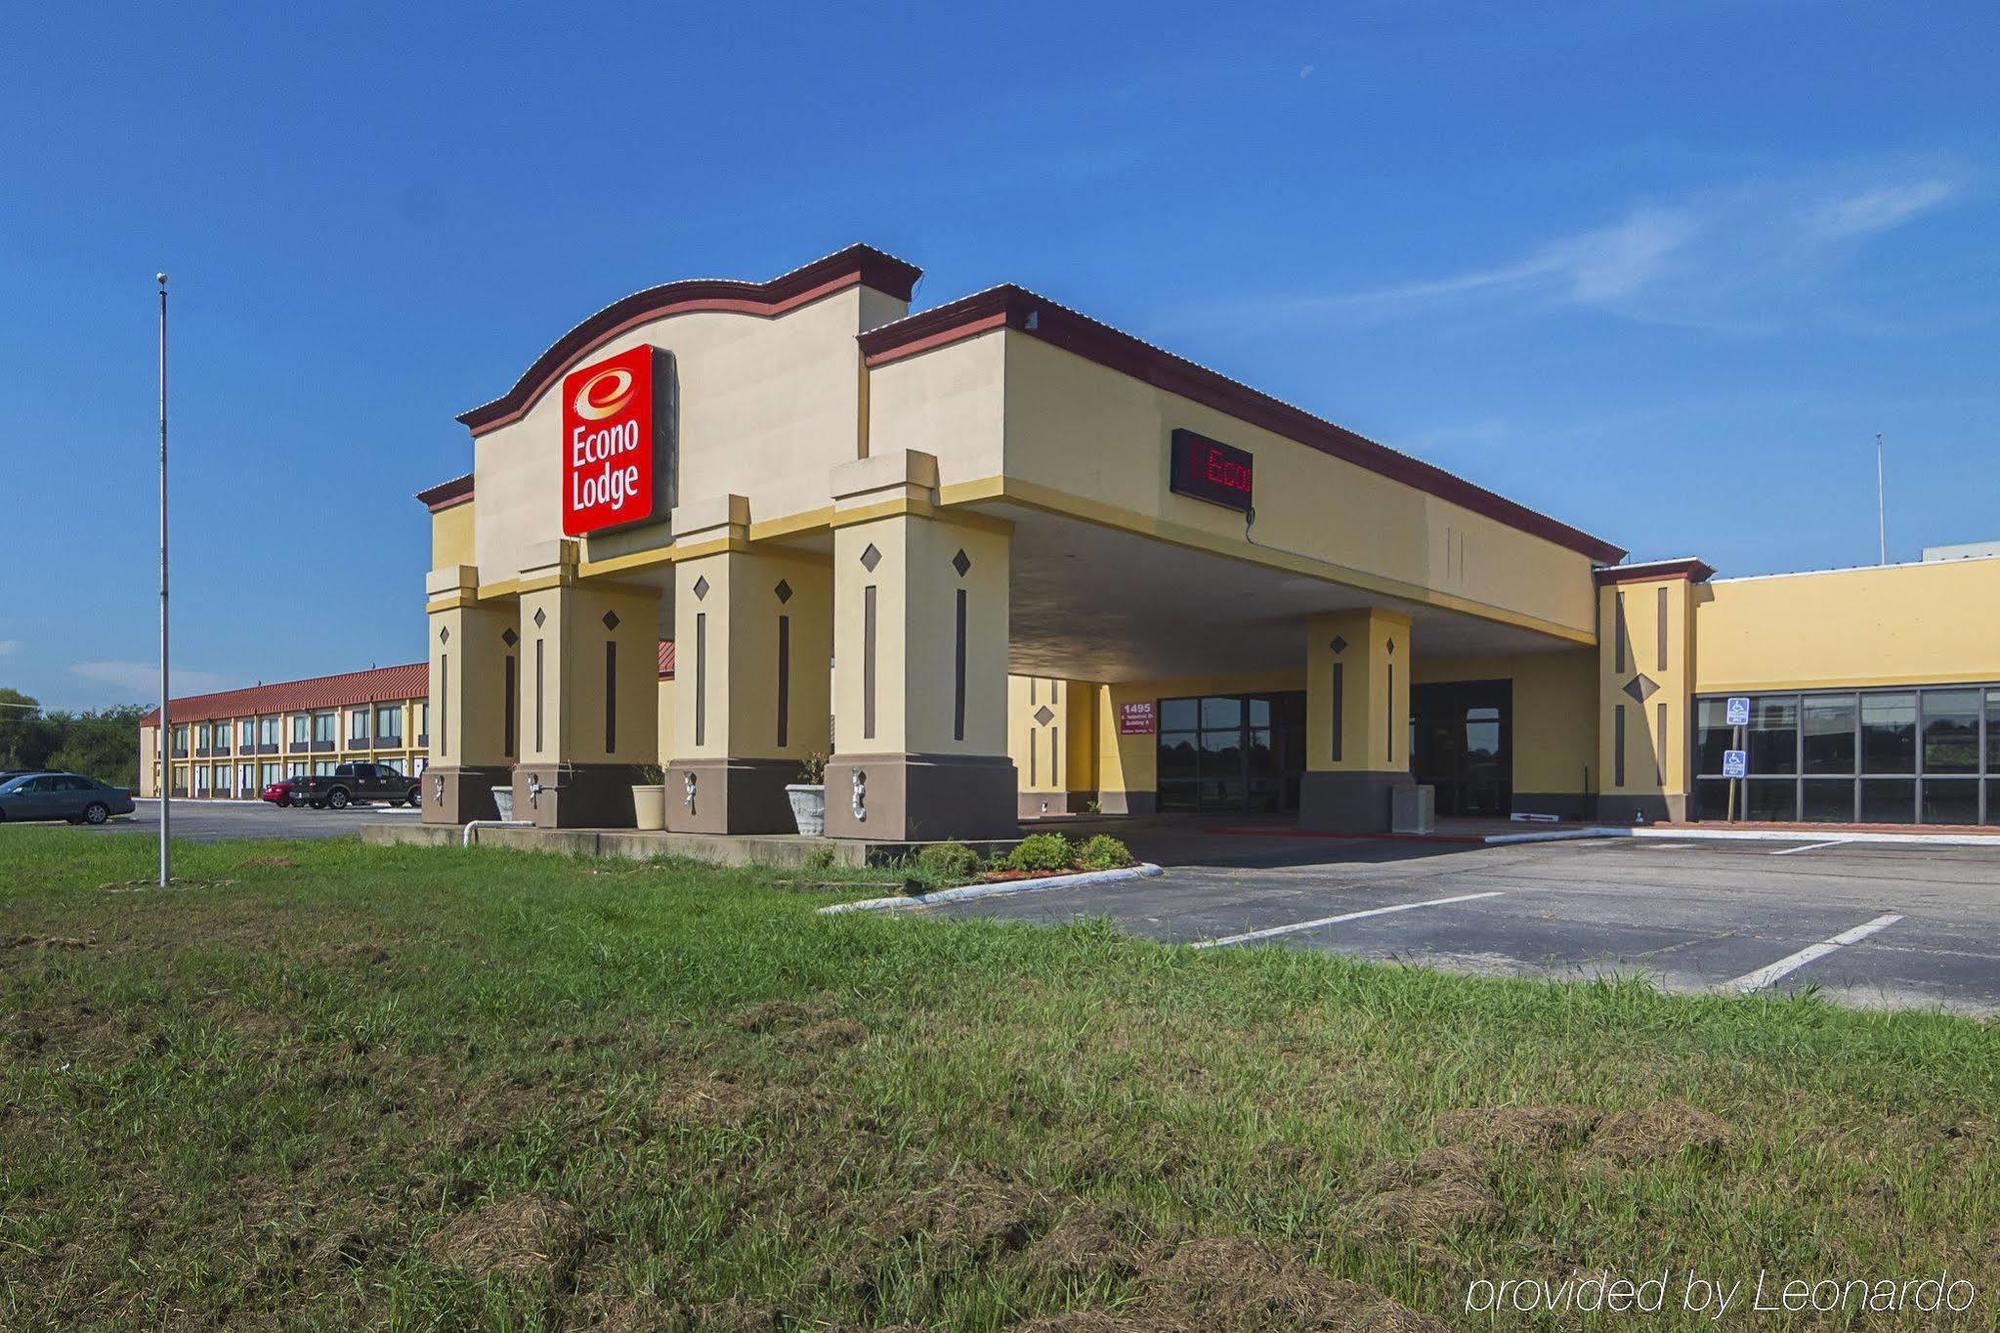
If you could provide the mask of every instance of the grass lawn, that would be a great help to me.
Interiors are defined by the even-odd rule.
[[[1679,1307],[1685,1271],[1744,1285],[1726,1325],[1784,1326],[1743,1312],[1760,1268],[1781,1279],[1964,1277],[1978,1292],[1963,1322],[1990,1327],[2000,1292],[2000,1030],[1960,1018],[1847,1012],[1818,1002],[1667,998],[1637,984],[1521,984],[1378,966],[1281,948],[1196,952],[1117,937],[1108,930],[814,915],[832,897],[771,872],[323,842],[186,845],[178,854],[184,885],[148,889],[152,843],[71,829],[0,829],[0,1326],[858,1327],[1229,1328],[1631,1327],[1630,1314],[1546,1319],[1466,1312],[1474,1280],[1672,1273],[1668,1311],[1645,1327],[1712,1325]],[[1944,1317],[1908,1310],[1861,1320],[1863,1327],[1936,1327]],[[1851,1326],[1845,1317],[1804,1314],[1795,1326]]]

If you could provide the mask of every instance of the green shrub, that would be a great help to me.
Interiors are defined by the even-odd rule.
[[[832,870],[836,865],[835,852],[829,847],[818,847],[809,852],[802,863],[802,869],[812,872],[823,872]]]
[[[1008,869],[1034,871],[1056,871],[1069,868],[1074,853],[1066,837],[1059,833],[1036,833],[1022,839],[1007,855],[1004,863]]]
[[[1098,834],[1086,841],[1078,852],[1078,862],[1086,868],[1093,870],[1105,870],[1125,867],[1133,864],[1133,858],[1128,848],[1120,839],[1104,834]]]
[[[958,841],[948,841],[925,847],[917,854],[915,867],[918,878],[937,886],[948,886],[966,883],[976,877],[980,868],[980,858],[973,849]]]

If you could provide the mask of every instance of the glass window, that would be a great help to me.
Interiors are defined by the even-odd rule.
[[[1801,819],[1808,822],[1851,823],[1855,818],[1855,786],[1852,778],[1807,778],[1803,784]]]
[[[1799,716],[1799,700],[1793,697],[1756,697],[1752,703],[1752,714],[1748,737],[1748,762],[1752,774],[1787,774],[1796,772]]]
[[[369,736],[368,725],[369,711],[364,708],[350,710],[348,732],[349,740],[366,740]]]
[[[1855,695],[1809,696],[1803,700],[1802,740],[1804,756],[1804,772],[1808,774],[1853,774],[1855,769],[1858,705]]]
[[[1198,701],[1190,698],[1161,700],[1159,704],[1159,726],[1164,731],[1194,730],[1198,725]]]
[[[1729,781],[1715,778],[1701,778],[1694,785],[1694,818],[1698,821],[1725,821],[1729,814],[1728,799]]]
[[[315,742],[330,744],[334,742],[336,733],[337,715],[330,711],[313,715],[313,738]]]
[[[1922,785],[1922,810],[1919,822],[1927,824],[1966,825],[1978,823],[1979,782],[1972,778],[1926,778]]]
[[[1985,822],[1990,825],[2000,825],[2000,777],[1989,777],[1985,783],[1986,809]]]
[[[1862,769],[1864,773],[1911,773],[1915,771],[1916,747],[1916,696],[1912,693],[1864,694],[1861,699]]]
[[[418,705],[419,726],[420,734],[428,737],[430,709],[427,700]]]
[[[178,751],[185,751],[188,743],[188,728],[184,725],[174,726],[172,733],[172,747]]]
[[[1733,746],[1733,731],[1725,725],[1726,703],[1725,699],[1703,699],[1697,703],[1697,774],[1718,775],[1723,771],[1723,753]]]
[[[334,765],[332,761],[318,761],[313,766],[313,775],[318,776],[332,776]]]
[[[1907,824],[1915,821],[1915,782],[1907,779],[1862,779],[1861,786],[1860,821],[1864,823],[1891,824]]]
[[[291,738],[294,743],[305,743],[309,741],[310,735],[311,717],[306,714],[292,714]]]
[[[1986,696],[1986,771],[1989,777],[2000,776],[2000,690],[1991,690]]]
[[[253,748],[256,742],[255,735],[255,719],[242,719],[239,728],[239,739],[241,748],[247,750]]]
[[[1923,727],[1923,772],[1928,773],[1976,774],[1979,770],[1979,736],[1981,700],[1978,690],[1929,690],[1921,696]]]
[[[1222,729],[1235,729],[1242,725],[1242,700],[1234,696],[1211,696],[1200,699],[1200,724],[1203,729],[1217,728]]]
[[[1254,727],[1268,727],[1271,723],[1271,701],[1267,698],[1252,697],[1247,703],[1249,724]]]
[[[195,795],[206,795],[209,790],[210,769],[208,765],[196,765],[193,771]]]
[[[200,723],[196,729],[196,746],[204,750],[210,747],[211,729],[208,723]]]
[[[1192,732],[1162,733],[1159,745],[1158,776],[1162,782],[1184,779],[1191,780],[1197,776],[1196,759],[1196,734]]]
[[[1797,783],[1791,780],[1751,779],[1743,783],[1744,818],[1755,821],[1794,822],[1798,817]]]
[[[376,708],[376,719],[375,736],[378,741],[386,739],[393,742],[399,742],[402,735],[402,708],[398,705],[391,705]]]

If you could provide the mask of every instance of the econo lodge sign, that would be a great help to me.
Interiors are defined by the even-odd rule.
[[[654,410],[654,348],[645,344],[570,373],[562,382],[563,534],[573,536],[650,517],[653,509]]]

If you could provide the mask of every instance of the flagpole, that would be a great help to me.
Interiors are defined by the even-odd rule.
[[[160,815],[158,857],[158,886],[167,888],[170,878],[171,744],[169,666],[168,460],[167,391],[167,273],[155,274],[159,289],[159,518],[160,549],[159,692],[159,719],[158,742]]]

